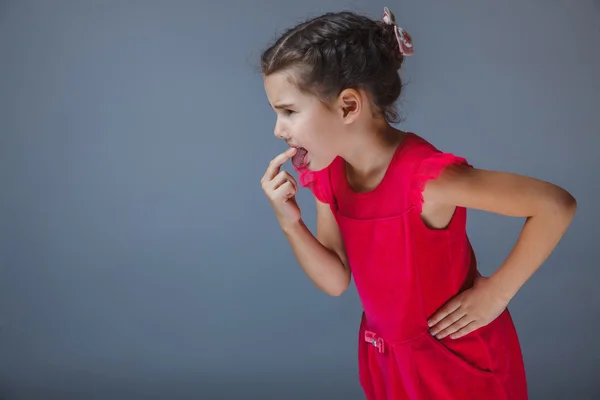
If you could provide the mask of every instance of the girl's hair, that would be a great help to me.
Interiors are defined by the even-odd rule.
[[[261,57],[261,72],[266,76],[285,70],[294,70],[294,84],[303,92],[315,95],[325,104],[347,88],[364,89],[370,95],[372,103],[388,122],[398,122],[399,118],[394,106],[401,93],[402,85],[398,72],[405,60],[400,51],[393,25],[347,11],[335,13],[327,13],[308,20],[284,32],[271,47],[265,50]]]

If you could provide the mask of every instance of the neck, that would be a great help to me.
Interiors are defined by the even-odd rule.
[[[386,171],[398,145],[404,139],[405,133],[392,127],[386,122],[380,122],[369,127],[364,128],[359,132],[352,134],[346,151],[339,155],[346,161],[349,174],[359,179],[368,179],[379,176]]]

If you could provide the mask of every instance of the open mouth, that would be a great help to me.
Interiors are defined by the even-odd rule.
[[[304,168],[308,164],[308,160],[307,155],[308,154],[307,150],[301,147],[297,147],[296,146],[297,150],[296,152],[292,158],[292,163],[295,168]]]

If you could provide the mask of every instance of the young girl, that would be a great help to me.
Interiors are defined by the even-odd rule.
[[[303,270],[319,289],[334,296],[342,295],[353,278],[364,309],[359,334],[359,380],[368,399],[425,399],[522,400],[527,398],[526,376],[519,342],[507,305],[514,295],[551,253],[573,218],[577,203],[567,191],[549,183],[513,174],[473,168],[464,158],[440,151],[417,134],[395,129],[389,124],[395,120],[393,105],[402,90],[398,71],[406,56],[413,54],[412,40],[406,31],[396,25],[394,15],[386,8],[380,22],[350,12],[328,13],[305,22],[285,32],[262,56],[262,69],[267,97],[278,115],[274,133],[291,147],[271,161],[262,179],[262,187]],[[505,262],[488,279],[480,275],[466,231],[467,207],[527,219],[517,243]],[[299,186],[294,178],[279,167],[291,158],[301,185],[310,188],[316,198],[317,218],[316,237],[305,227],[295,197]]]

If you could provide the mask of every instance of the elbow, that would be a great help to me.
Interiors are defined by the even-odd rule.
[[[560,210],[562,214],[566,215],[569,219],[573,218],[576,212],[577,208],[577,202],[575,198],[572,194],[565,190],[561,190],[555,201],[556,201],[556,207]]]
[[[340,297],[345,291],[347,287],[346,287],[338,286],[340,287],[330,289],[328,293],[326,293],[333,297]]]
[[[338,280],[328,288],[327,293],[329,295],[334,297],[338,297],[344,294],[350,284],[350,274],[348,270],[347,274],[345,274],[343,278]]]
[[[573,219],[577,209],[577,202],[574,196],[570,193],[562,188],[558,188],[554,195],[550,197],[547,203],[546,211],[550,214],[569,222]]]

